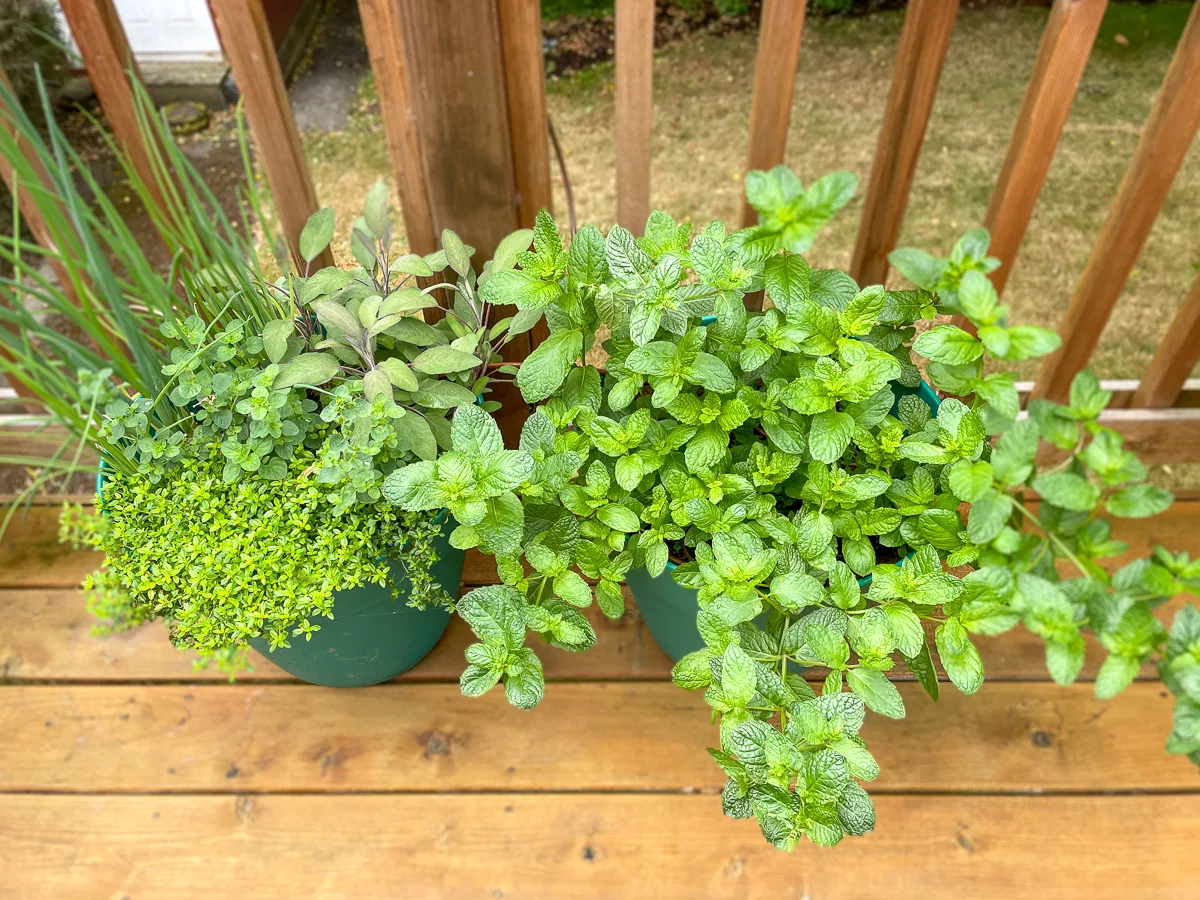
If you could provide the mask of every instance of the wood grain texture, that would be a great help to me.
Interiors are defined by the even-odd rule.
[[[1143,463],[1150,465],[1194,462],[1200,459],[1200,409],[1182,408],[1178,409],[1107,409],[1099,418],[1099,423],[1123,434],[1127,448],[1136,452]]]
[[[1200,869],[1194,851],[1200,808],[1194,796],[1075,796],[1026,797],[894,796],[877,798],[877,831],[828,849],[803,845],[790,855],[770,848],[752,822],[725,819],[713,797],[678,795],[505,795],[349,796],[68,796],[12,795],[0,797],[0,899],[23,900],[105,897],[172,900],[193,895],[200,884],[210,896],[252,896],[257,900],[310,898],[459,898],[718,900],[881,900],[1007,900],[1036,897],[1040,900],[1191,900],[1200,895]]]
[[[64,680],[93,682],[152,681],[224,682],[228,679],[216,669],[193,670],[193,653],[176,650],[170,643],[164,624],[155,622],[124,633],[101,638],[91,634],[95,619],[86,611],[84,597],[78,590],[30,590],[0,591],[0,620],[8,623],[0,632],[0,680]],[[669,677],[671,664],[646,631],[630,599],[624,618],[609,621],[594,606],[584,611],[597,634],[598,644],[586,653],[572,653],[551,647],[532,635],[527,643],[539,652],[548,679],[576,678],[621,680]],[[465,622],[456,617],[433,651],[399,680],[457,682],[465,666],[464,651],[476,639]],[[292,677],[273,664],[268,657],[251,652],[253,671],[239,674],[238,682],[293,681]]]
[[[47,681],[101,683],[140,681],[226,682],[226,676],[215,669],[193,669],[194,654],[177,650],[170,644],[164,624],[154,623],[106,638],[91,634],[95,619],[86,611],[84,596],[76,590],[0,590],[0,620],[7,626],[0,631],[0,681]],[[583,611],[599,637],[595,647],[583,654],[554,649],[532,635],[527,642],[541,657],[547,679],[668,680],[672,662],[659,648],[637,613],[636,602],[626,588],[626,614],[615,622],[602,616],[594,606]],[[977,643],[989,679],[1046,680],[1044,641],[1019,628],[1001,637],[979,637]],[[433,651],[410,671],[399,676],[397,681],[457,681],[465,665],[465,648],[476,640],[463,620],[455,618]],[[239,684],[294,680],[265,657],[251,652],[252,671],[238,674]],[[1095,640],[1089,637],[1086,661],[1080,677],[1093,680],[1106,653]],[[1181,596],[1160,607],[1155,613],[1167,626],[1187,599]],[[1158,679],[1153,665],[1146,664],[1139,675],[1145,680]],[[911,677],[902,666],[891,674],[900,681]],[[820,670],[811,670],[810,678],[824,677]]]
[[[517,201],[498,17],[494,3],[480,3],[475,0],[405,0],[401,7],[404,33],[406,70],[411,88],[435,234],[449,227],[475,249],[477,262],[488,259],[500,240],[517,227]],[[448,65],[447,60],[461,60],[459,65]]]
[[[1012,137],[985,216],[985,225],[992,234],[991,254],[999,258],[1002,264],[990,277],[997,291],[1002,293],[1031,217],[1078,87],[1107,4],[1107,0],[1055,0],[1039,48],[1038,54]]]
[[[409,250],[422,255],[432,253],[440,247],[439,235],[434,229],[422,162],[422,154],[403,40],[401,0],[359,0],[359,8],[373,72],[391,160],[401,205]]]
[[[35,506],[16,518],[0,546],[0,589],[27,588],[69,589],[78,587],[83,578],[99,565],[100,554],[90,551],[75,551],[57,543],[59,510],[57,506]],[[1200,496],[1189,494],[1179,499],[1167,512],[1149,519],[1112,519],[1114,537],[1130,544],[1129,554],[1115,559],[1112,564],[1118,565],[1132,557],[1149,553],[1155,543],[1200,557]],[[493,561],[473,550],[467,552],[463,580],[464,587],[496,583],[498,579]],[[1123,411],[1143,415],[1148,411]]]
[[[541,18],[538,0],[497,0],[505,79],[518,197],[518,218],[520,228],[531,228],[539,210],[552,211],[552,198],[545,87],[545,68],[542,43]]]
[[[726,779],[705,750],[718,740],[703,694],[660,683],[554,683],[533,714],[510,706],[499,689],[479,698],[463,698],[457,685],[392,684],[341,692],[305,685],[109,686],[14,686],[5,688],[0,714],[0,791],[140,792],[453,791],[701,791],[717,795]],[[1171,725],[1173,698],[1160,684],[1136,683],[1114,700],[1095,701],[1091,685],[993,683],[968,698],[948,688],[936,704],[914,682],[899,685],[908,713],[900,722],[870,714],[861,734],[882,767],[875,790],[913,792],[1200,791],[1200,772],[1184,757],[1163,752]]]
[[[1059,328],[1064,345],[1043,361],[1034,391],[1035,395],[1059,401],[1066,399],[1073,376],[1086,366],[1094,351],[1200,123],[1200,4],[1195,4],[1190,15],[1133,156]]]
[[[474,261],[477,270],[489,259],[499,242],[518,227],[518,197],[498,11],[494,0],[396,0],[402,33],[404,69],[410,92],[423,181],[427,191],[433,234],[439,238],[444,229],[452,230],[475,250]],[[532,351],[531,337],[523,334],[504,347],[507,360],[523,359]],[[513,314],[513,307],[498,307],[493,314],[496,319]]]
[[[143,142],[134,95],[131,89],[130,78],[143,80],[112,0],[62,0],[59,4],[75,41],[93,88],[103,110],[109,129],[152,196],[158,196],[157,180],[151,156]]]
[[[308,219],[318,208],[317,195],[310,176],[268,24],[261,0],[210,0],[214,23],[239,88],[258,151],[258,159],[264,170],[271,190],[271,198],[296,268],[302,273],[311,268],[299,254],[299,237]],[[311,265],[312,270],[333,265],[333,254],[328,248]]]
[[[550,171],[549,129],[546,109],[545,72],[539,0],[497,0],[516,188],[519,228],[532,228],[539,210],[554,211]],[[519,338],[522,353],[530,352],[549,336],[549,329],[543,317],[527,335]]]
[[[1170,324],[1131,401],[1131,405],[1137,407],[1170,407],[1176,405],[1186,382],[1200,356],[1200,275],[1194,281],[1186,298]]]
[[[958,0],[911,0],[907,8],[889,95],[865,198],[863,213],[849,274],[861,285],[884,283],[888,271],[887,254],[894,248],[903,218],[915,170],[958,8]]]
[[[784,162],[807,0],[766,0],[763,6],[757,51],[746,170],[769,169]],[[741,212],[742,227],[757,224],[757,214],[743,197]]]
[[[651,145],[653,122],[654,0],[616,0],[615,17],[617,223],[638,235],[642,234],[650,209]]]

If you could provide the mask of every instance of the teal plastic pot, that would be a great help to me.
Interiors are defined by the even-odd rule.
[[[689,653],[703,648],[705,644],[698,630],[696,622],[698,608],[696,591],[677,584],[672,577],[676,564],[669,562],[666,569],[656,577],[651,577],[645,568],[628,571],[626,578],[642,619],[659,647],[675,662]]]
[[[370,584],[334,593],[333,620],[318,616],[311,621],[321,627],[306,641],[303,636],[290,637],[290,646],[271,651],[266,638],[252,638],[249,645],[288,673],[310,684],[334,687],[365,686],[384,682],[413,667],[433,649],[450,623],[451,614],[440,606],[419,610],[405,604],[411,587],[399,562],[391,562],[392,578],[399,587],[399,598],[392,599],[392,587]],[[458,596],[466,553],[449,545],[449,534],[455,525],[447,515],[440,535],[434,542],[439,561],[433,566],[433,577],[451,596]],[[97,494],[101,497],[107,471],[103,461],[97,479]]]
[[[691,652],[702,649],[705,645],[696,625],[698,607],[696,591],[678,584],[673,580],[674,563],[668,562],[666,569],[656,577],[651,577],[646,569],[630,570],[626,579],[643,620],[657,643],[672,660],[676,661]],[[893,384],[893,391],[897,397],[892,414],[898,411],[899,398],[906,395],[918,395],[935,415],[941,402],[932,387],[922,380],[915,389]],[[868,587],[871,580],[869,576],[858,579],[861,587]]]
[[[365,686],[384,682],[409,669],[430,653],[450,623],[451,614],[440,606],[419,610],[406,605],[409,585],[399,562],[392,562],[392,577],[400,587],[400,598],[393,600],[391,587],[370,584],[334,593],[333,620],[317,617],[311,621],[321,626],[307,641],[302,636],[290,637],[290,646],[270,650],[267,638],[254,638],[248,643],[265,657],[295,677],[312,684],[335,687]],[[454,597],[461,582],[465,552],[451,547],[448,537],[454,523],[447,522],[435,544],[439,558],[433,569],[433,578]]]

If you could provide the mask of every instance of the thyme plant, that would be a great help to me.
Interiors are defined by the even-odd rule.
[[[1068,405],[1035,400],[1021,418],[1014,376],[990,365],[1034,358],[1057,349],[1058,336],[1041,328],[1010,324],[986,275],[995,268],[985,231],[968,232],[945,260],[913,250],[896,250],[890,261],[917,287],[899,291],[859,285],[840,270],[812,270],[800,254],[854,190],[853,177],[839,172],[804,187],[789,169],[749,174],[747,196],[760,215],[758,226],[730,233],[717,221],[697,234],[655,211],[640,238],[616,225],[606,234],[585,226],[564,249],[548,216],[539,217],[534,247],[483,289],[486,299],[544,313],[551,334],[521,367],[517,380],[526,399],[541,404],[526,425],[521,448],[538,464],[579,462],[564,484],[535,477],[527,460],[505,468],[504,486],[519,502],[489,505],[493,470],[463,465],[404,466],[385,480],[385,496],[407,510],[465,499],[488,528],[507,527],[514,538],[496,550],[503,584],[474,590],[458,606],[480,641],[468,649],[462,691],[475,695],[502,681],[513,703],[526,707],[542,696],[541,665],[524,641],[526,630],[573,651],[590,647],[596,636],[578,609],[591,603],[586,576],[605,615],[621,615],[620,581],[634,565],[695,590],[702,648],[677,661],[672,677],[683,689],[702,690],[719,723],[720,746],[709,751],[728,778],[721,800],[727,815],[755,818],[769,842],[789,850],[803,837],[822,845],[872,830],[876,813],[864,787],[880,770],[858,733],[867,711],[901,719],[905,703],[886,673],[907,668],[936,700],[939,667],[964,694],[979,690],[985,671],[973,638],[1023,626],[1045,639],[1048,671],[1061,684],[1078,678],[1090,630],[1107,651],[1096,684],[1097,697],[1112,697],[1154,659],[1178,703],[1167,749],[1200,760],[1200,613],[1188,604],[1167,632],[1152,611],[1167,599],[1198,584],[1200,564],[1160,549],[1109,574],[1100,561],[1125,553],[1106,518],[1154,516],[1172,503],[1115,433],[1097,422],[1110,397],[1088,372],[1076,377]],[[949,395],[934,412],[914,393],[923,373]],[[587,364],[582,355],[605,325],[606,372]],[[746,311],[744,296],[762,288],[771,302],[765,312]],[[954,312],[966,316],[978,332],[931,322]]]

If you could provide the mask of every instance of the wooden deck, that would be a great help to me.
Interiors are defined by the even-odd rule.
[[[586,655],[543,650],[549,684],[544,702],[532,713],[509,708],[500,692],[469,701],[457,692],[467,631],[456,621],[432,656],[393,684],[339,691],[297,684],[266,661],[231,686],[216,672],[196,672],[156,626],[108,640],[94,638],[76,585],[98,560],[55,544],[57,509],[35,507],[0,550],[0,898],[66,900],[77,898],[304,897],[401,898],[853,898],[1200,898],[1200,777],[1190,762],[1163,753],[1172,704],[1150,670],[1116,701],[1095,702],[1088,682],[1063,690],[1047,680],[1039,642],[1020,632],[983,641],[988,682],[974,698],[947,689],[935,705],[912,683],[901,684],[910,716],[898,724],[870,715],[864,734],[884,769],[875,786],[878,830],[829,850],[804,845],[790,856],[766,846],[753,823],[723,819],[717,796],[724,778],[704,751],[716,739],[702,698],[669,684],[669,664],[632,613],[619,623],[596,622],[600,643]],[[1200,554],[1200,502],[1192,500],[1149,522],[1122,523],[1119,535],[1143,551],[1152,541]],[[485,584],[495,572],[476,556],[468,560],[466,581]],[[1085,675],[1093,676],[1102,654],[1093,647]]]

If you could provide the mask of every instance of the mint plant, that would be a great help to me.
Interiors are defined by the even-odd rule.
[[[496,554],[502,584],[472,591],[458,605],[480,641],[469,650],[461,687],[473,696],[501,681],[514,704],[528,707],[542,695],[541,666],[523,640],[527,630],[568,649],[586,649],[596,638],[577,609],[591,602],[577,576],[594,580],[594,594],[607,616],[623,612],[618,583],[636,565],[697,591],[697,624],[705,646],[677,661],[672,677],[683,689],[702,690],[719,723],[720,747],[710,751],[728,778],[721,800],[727,815],[755,818],[769,842],[790,850],[802,837],[824,845],[873,829],[876,815],[863,784],[880,768],[858,734],[866,712],[903,718],[904,702],[886,673],[906,667],[936,700],[939,668],[968,695],[983,685],[983,663],[971,637],[1023,625],[1046,640],[1049,672],[1062,684],[1079,676],[1090,630],[1108,651],[1095,687],[1099,698],[1113,696],[1153,659],[1179,700],[1168,750],[1200,757],[1200,613],[1187,605],[1168,634],[1152,613],[1155,605],[1196,585],[1200,565],[1161,549],[1108,575],[1100,561],[1125,552],[1104,516],[1153,516],[1171,504],[1115,433],[1097,422],[1110,397],[1088,372],[1076,378],[1067,406],[1034,400],[1022,418],[1014,375],[989,365],[1036,358],[1059,346],[1052,331],[1010,323],[985,274],[995,268],[983,230],[965,234],[947,260],[901,249],[890,260],[916,286],[912,291],[859,286],[843,271],[811,269],[800,253],[855,189],[851,175],[832,174],[805,188],[790,171],[780,168],[747,176],[747,197],[760,214],[759,225],[732,233],[712,222],[698,234],[655,211],[640,238],[616,225],[605,235],[588,225],[564,249],[547,215],[539,217],[535,246],[483,288],[484,299],[544,315],[551,335],[521,366],[516,380],[527,400],[541,404],[527,423],[521,450],[561,468],[546,482],[531,474],[511,489],[523,511],[521,545]],[[415,496],[482,498],[492,489],[483,468],[406,467],[388,476],[384,494],[405,509],[421,509]],[[934,413],[916,393],[922,373],[948,395]],[[608,331],[604,373],[582,357],[603,327]],[[954,312],[968,317],[978,334],[947,324],[925,325]],[[770,309],[747,312],[744,296],[765,288]]]

